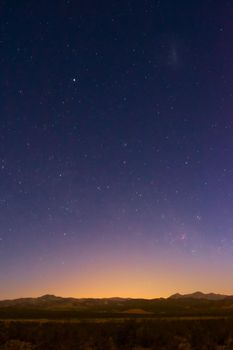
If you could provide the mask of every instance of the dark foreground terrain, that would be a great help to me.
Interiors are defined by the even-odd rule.
[[[0,350],[138,350],[168,350],[172,349],[183,350],[233,350],[233,296],[197,293],[184,296],[176,294],[166,300],[162,298],[149,300],[143,299],[116,298],[102,299],[84,299],[64,298],[48,295],[37,298],[29,298],[0,301]]]
[[[233,349],[233,319],[185,319],[177,320],[160,319],[148,320],[144,319],[128,320],[110,320],[106,322],[86,321],[77,322],[71,321],[29,321],[0,321],[0,349],[9,350],[92,350],[125,350],[144,350],[148,349],[160,350],[173,349],[186,350],[190,349],[201,350],[214,349],[218,350],[229,349]]]

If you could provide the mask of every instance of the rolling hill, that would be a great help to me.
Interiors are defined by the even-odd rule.
[[[233,297],[212,293],[206,294],[199,292],[194,292],[196,293],[183,295],[179,294],[175,294],[166,299],[165,298],[149,299],[113,298],[104,298],[100,299],[94,298],[65,298],[52,295],[46,295],[36,298],[23,298],[12,300],[4,300],[0,301],[0,318],[35,318],[58,319],[84,318],[133,317],[210,317],[233,316]]]

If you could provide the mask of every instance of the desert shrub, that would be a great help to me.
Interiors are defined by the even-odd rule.
[[[1,348],[1,350],[33,350],[34,348],[31,343],[25,342],[18,340],[8,340]]]
[[[214,319],[210,320],[145,320],[106,321],[98,322],[94,321],[84,322],[49,322],[31,321],[0,322],[0,350],[104,350],[134,350],[138,349],[159,350],[213,350],[218,349],[233,350],[233,320],[229,319],[223,320]]]

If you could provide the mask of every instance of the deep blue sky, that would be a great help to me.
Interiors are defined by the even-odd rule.
[[[233,5],[231,1],[142,1],[32,1],[1,1],[0,74],[1,103],[0,186],[0,277],[4,282],[0,287],[0,298],[40,294],[47,292],[64,295],[85,296],[135,295],[149,297],[196,289],[221,291],[233,294],[233,285],[227,277],[233,262],[233,117],[233,44]]]

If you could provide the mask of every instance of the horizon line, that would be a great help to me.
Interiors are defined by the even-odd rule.
[[[177,295],[185,296],[186,295],[190,295],[198,293],[205,295],[211,294],[220,295],[228,297],[229,296],[233,296],[233,291],[232,294],[227,294],[219,292],[203,292],[199,290],[196,291],[187,293],[174,292],[176,293],[169,294],[169,296],[146,297],[142,297],[142,296],[135,297],[125,296],[126,297],[120,296],[95,296],[91,297],[65,296],[49,293],[41,294],[37,296],[23,296],[8,298],[0,298],[0,301],[12,300],[23,299],[34,299],[41,298],[47,296],[51,296],[66,299],[72,298],[73,299],[141,299],[145,300],[164,299],[168,299],[172,296]]]

